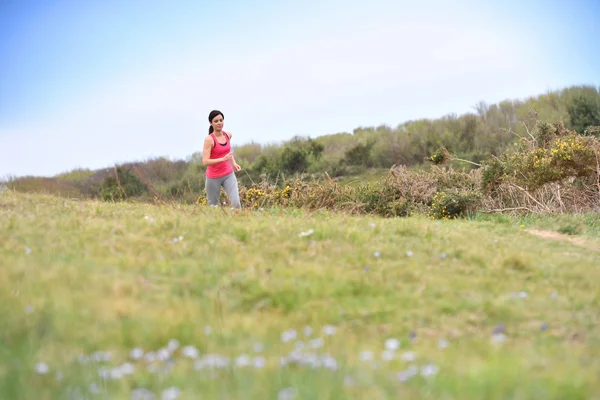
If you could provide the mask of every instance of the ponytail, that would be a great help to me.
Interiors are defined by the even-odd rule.
[[[214,129],[212,125],[210,127],[209,125],[208,135],[212,134],[214,131]]]

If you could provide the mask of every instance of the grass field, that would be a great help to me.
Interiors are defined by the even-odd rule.
[[[28,195],[0,191],[0,321],[0,398],[9,399],[463,399],[600,399],[600,219],[598,215],[512,218],[480,215],[470,220],[435,221],[422,217],[385,219],[288,210],[270,210],[236,213],[226,210],[195,207],[73,201],[42,195]]]

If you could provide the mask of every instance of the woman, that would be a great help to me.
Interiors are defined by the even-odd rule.
[[[236,162],[231,151],[231,134],[223,131],[223,123],[224,117],[223,113],[217,110],[212,110],[208,117],[210,124],[208,137],[205,138],[203,148],[203,164],[207,166],[206,175],[206,189],[208,204],[210,206],[219,206],[220,190],[223,187],[230,202],[232,207],[241,209],[237,179],[234,170],[240,172],[241,168]]]

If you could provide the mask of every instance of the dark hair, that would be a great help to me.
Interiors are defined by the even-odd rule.
[[[224,116],[223,113],[217,110],[212,110],[209,114],[209,115],[208,119],[211,124],[212,122],[212,120],[219,115],[221,115],[223,118],[224,120]],[[214,127],[213,129],[212,124],[209,128],[209,135],[214,132]]]

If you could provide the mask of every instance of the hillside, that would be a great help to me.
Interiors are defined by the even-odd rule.
[[[0,345],[0,397],[8,399],[92,398],[323,399],[365,398],[462,399],[593,399],[600,391],[600,329],[596,321],[600,287],[600,228],[597,218],[581,216],[511,219],[504,217],[479,217],[475,220],[434,221],[424,218],[386,219],[294,210],[247,211],[237,214],[202,207],[78,201],[6,191],[0,193],[0,281],[6,290],[0,291],[1,340]],[[570,232],[567,241],[555,231]]]
[[[459,116],[449,115],[435,120],[425,119],[408,121],[396,127],[385,126],[355,129],[353,133],[340,133],[313,138],[297,137],[277,145],[241,144],[234,148],[237,160],[245,169],[237,175],[242,186],[249,186],[261,180],[263,174],[271,183],[303,175],[308,179],[333,179],[345,182],[376,179],[385,175],[392,165],[401,165],[416,169],[429,168],[423,161],[443,146],[458,158],[478,163],[492,155],[498,155],[510,148],[521,136],[525,136],[534,128],[536,121],[547,122],[563,121],[568,128],[584,135],[586,127],[600,125],[600,90],[592,86],[575,86],[521,100],[508,100],[495,104],[477,103],[474,112]],[[205,168],[200,161],[200,153],[194,153],[186,160],[173,161],[163,158],[129,163],[94,171],[84,169],[66,172],[54,177],[21,177],[8,179],[7,186],[22,192],[42,192],[81,198],[102,198],[102,188],[107,179],[115,179],[117,169],[137,175],[144,185],[132,195],[140,199],[161,197],[182,202],[193,202],[203,193]],[[451,167],[472,168],[471,163],[451,162]]]

